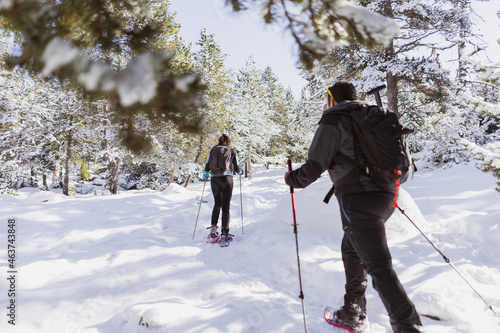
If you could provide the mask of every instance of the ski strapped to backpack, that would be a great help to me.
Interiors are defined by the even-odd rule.
[[[230,146],[224,145],[217,145],[211,150],[209,160],[209,166],[212,176],[223,176],[227,175],[231,171],[230,166],[232,162],[233,155]]]
[[[356,166],[356,172],[351,172],[339,180],[336,185],[343,183],[362,174],[368,175],[376,185],[384,189],[390,189],[396,192],[396,199],[399,185],[406,181],[412,167],[416,170],[411,157],[407,143],[406,136],[414,131],[402,126],[396,113],[384,110],[378,106],[361,104],[359,108],[349,112],[342,110],[330,112],[323,117],[338,116],[347,116],[351,118],[353,123],[355,159],[351,158],[341,153],[337,155]],[[333,194],[333,187],[325,198],[326,204]]]

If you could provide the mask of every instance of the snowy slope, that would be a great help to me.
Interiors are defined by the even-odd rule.
[[[192,239],[203,183],[195,183],[188,189],[173,184],[164,191],[128,191],[115,196],[87,195],[67,198],[60,194],[45,192],[22,192],[19,196],[1,195],[0,207],[2,220],[0,247],[6,249],[6,220],[13,217],[17,219],[18,308],[17,327],[7,324],[6,313],[8,280],[0,278],[1,332],[268,332],[302,332],[303,327],[289,189],[283,182],[284,168],[256,168],[254,180],[243,180],[244,235],[242,234],[239,179],[235,179],[232,206],[231,232],[237,237],[227,249],[205,242],[213,201],[208,183],[205,190],[196,233]],[[457,267],[487,301],[500,311],[500,193],[494,191],[494,178],[468,165],[445,170],[420,171],[406,183],[400,197],[400,206]],[[485,304],[402,215],[396,211],[387,224],[387,232],[396,270],[419,312],[440,317],[442,322],[422,317],[427,332],[500,332],[500,318],[484,308]],[[322,319],[323,307],[342,305],[344,276],[339,247],[342,236],[337,205],[334,199],[327,206],[321,201],[331,185],[326,175],[306,189],[296,191],[299,246],[308,332],[337,332]],[[387,316],[371,285],[368,289],[368,316],[374,332],[391,332]],[[7,275],[7,252],[2,250],[0,261],[2,276]]]

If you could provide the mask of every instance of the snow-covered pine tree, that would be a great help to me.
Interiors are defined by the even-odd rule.
[[[135,114],[146,113],[158,120],[170,119],[181,129],[188,131],[198,129],[200,118],[196,108],[203,101],[198,94],[202,88],[198,76],[192,73],[175,71],[175,50],[159,49],[154,47],[166,29],[170,29],[170,18],[164,14],[169,5],[168,1],[149,0],[143,1],[102,0],[94,1],[73,1],[67,0],[43,2],[36,0],[0,1],[0,14],[3,24],[18,35],[22,41],[19,53],[7,60],[10,65],[24,65],[46,76],[55,75],[62,79],[68,79],[97,96],[105,96],[114,108],[117,116],[111,119],[121,124],[125,124],[129,140],[124,141],[130,149],[137,151],[143,149],[141,134],[134,130],[130,115]],[[94,59],[82,51],[97,49],[103,52],[130,52],[135,56],[127,63],[126,67],[119,71],[114,70],[112,63]]]
[[[469,72],[475,74],[472,79],[464,79],[468,89],[462,92],[460,96],[471,111],[472,115],[478,115],[482,121],[482,126],[485,127],[484,135],[480,137],[470,138],[463,138],[461,142],[463,146],[473,154],[475,158],[479,160],[478,166],[481,170],[493,173],[497,180],[497,190],[500,191],[500,128],[499,124],[500,116],[500,62],[494,63],[476,59],[470,56],[463,59]]]
[[[52,121],[52,135],[58,140],[59,144],[60,164],[63,171],[62,188],[63,194],[70,195],[70,175],[74,174],[74,167],[78,165],[77,161],[81,161],[84,151],[95,151],[94,147],[98,144],[97,137],[92,131],[92,127],[97,118],[91,103],[83,98],[82,92],[75,89],[70,89],[63,84],[60,84],[58,79],[52,79],[52,86],[54,93],[50,96],[51,118],[46,120],[42,127]]]
[[[284,164],[289,155],[290,149],[294,144],[290,139],[288,130],[290,125],[290,120],[288,116],[290,111],[296,103],[292,91],[286,88],[280,83],[277,75],[273,72],[271,67],[267,66],[262,73],[262,78],[263,84],[261,89],[263,96],[268,102],[268,106],[271,110],[270,120],[277,126],[277,133],[271,136],[269,142],[269,148],[266,154],[266,164]]]
[[[195,63],[194,70],[201,75],[201,80],[207,87],[204,93],[207,103],[199,109],[203,117],[202,128],[195,142],[188,147],[193,156],[193,163],[198,164],[203,163],[208,157],[208,153],[211,147],[216,144],[221,134],[229,128],[229,121],[232,111],[229,104],[234,84],[235,78],[233,72],[226,65],[227,55],[222,51],[221,47],[214,34],[209,34],[205,28],[200,32],[200,38],[196,44],[200,48],[193,53]],[[187,187],[191,179],[191,174],[184,185]]]
[[[301,95],[298,101],[290,111],[288,115],[289,125],[287,130],[290,136],[290,141],[294,144],[289,147],[289,155],[294,162],[305,162],[310,144],[312,140],[314,133],[322,114],[326,109],[327,105],[327,97],[326,86],[332,84],[325,82],[320,66],[317,70],[304,71],[303,76],[308,82],[307,86],[302,89]]]
[[[386,108],[399,113],[403,122],[417,130],[417,134],[410,137],[410,142],[414,151],[423,149],[422,142],[434,142],[430,159],[437,163],[445,163],[454,159],[459,138],[450,127],[457,122],[457,110],[451,110],[455,100],[455,86],[448,69],[442,66],[440,54],[456,47],[463,42],[472,43],[471,22],[472,11],[469,0],[452,1],[444,0],[406,1],[366,0],[357,2],[373,11],[391,17],[399,24],[401,31],[387,46],[369,49],[355,42],[329,53],[312,72],[307,72],[304,76],[310,82],[306,96],[309,100],[303,103],[310,105],[323,103],[325,96],[317,91],[325,92],[326,87],[339,80],[350,80],[357,86],[360,98],[364,98],[364,93],[378,85],[386,84]]]
[[[56,164],[59,157],[58,150],[59,144],[52,133],[52,122],[46,127],[42,126],[46,120],[51,118],[50,109],[46,103],[50,98],[51,93],[50,85],[42,80],[38,80],[22,69],[17,68],[12,71],[2,70],[0,77],[0,99],[2,103],[0,145],[0,153],[1,159],[0,168],[4,185],[15,190],[26,185],[37,186],[36,179],[29,179],[31,174],[44,173],[46,168],[51,168]]]
[[[269,97],[263,88],[269,83],[264,82],[263,72],[257,66],[253,56],[250,56],[245,65],[237,75],[237,80],[232,100],[232,115],[230,131],[233,137],[233,144],[237,150],[241,151],[241,160],[244,160],[247,166],[248,178],[252,177],[251,163],[260,163],[265,164],[272,161],[271,150],[271,139],[280,133],[279,125],[274,120],[275,111],[270,103]]]
[[[107,168],[105,187],[115,194],[118,189],[118,176],[122,166],[132,172],[143,163],[154,165],[162,169],[167,168],[173,174],[176,169],[173,164],[178,165],[181,161],[164,160],[166,156],[172,157],[169,151],[186,147],[185,133],[178,131],[186,129],[179,114],[179,107],[187,107],[175,105],[178,101],[175,96],[169,95],[168,90],[158,98],[164,99],[162,103],[168,109],[141,107],[138,113],[133,112],[123,115],[116,104],[103,102],[101,107],[104,111],[105,126],[108,138],[102,144],[101,155]],[[175,51],[175,56],[170,59],[168,69],[163,69],[156,74],[161,78],[168,81],[175,77],[188,72],[193,68],[193,62],[190,47],[185,45],[178,35],[180,24],[175,21],[175,14],[169,13],[169,2],[155,1],[150,1],[151,5],[146,16],[123,17],[130,21],[131,26],[143,27],[149,25],[157,27],[158,31],[145,41],[146,50],[170,50]],[[89,51],[93,58],[101,59],[111,64],[114,70],[118,72],[126,71],[131,61],[141,56],[139,52],[144,49],[127,48],[103,50],[99,48],[94,48]],[[200,114],[194,108],[185,114],[192,120],[198,123]],[[123,142],[128,147],[135,147],[132,152],[122,149]],[[167,143],[164,142],[170,138],[175,138]],[[147,187],[148,180],[143,184]],[[153,185],[157,188],[161,185]],[[199,99],[203,98],[198,94]],[[166,149],[165,145],[171,148]]]
[[[142,131],[149,132],[150,148],[148,151],[144,151],[137,155],[133,154],[124,154],[123,162],[125,171],[128,171],[124,186],[128,189],[142,189],[147,188],[157,190],[162,190],[170,183],[176,182],[180,183],[186,180],[185,170],[190,168],[186,149],[188,142],[188,138],[185,134],[180,132],[176,126],[171,122],[164,122],[160,123],[152,121],[148,118],[143,116],[135,121],[138,130]]]
[[[93,144],[90,127],[94,118],[89,103],[83,100],[80,92],[63,87],[57,79],[46,80],[39,76],[33,76],[27,71],[16,67],[13,71],[3,71],[0,80],[1,91],[0,96],[3,102],[2,122],[3,126],[0,137],[0,155],[3,162],[1,167],[3,176],[10,178],[9,186],[16,190],[19,186],[38,186],[38,175],[42,175],[43,182],[42,187],[48,188],[47,175],[56,173],[56,186],[62,186],[64,194],[69,195],[69,174],[76,160],[80,160],[81,151],[89,149]],[[60,167],[60,179],[56,171]],[[27,182],[27,176],[32,178]]]
[[[342,0],[284,0],[280,1],[272,0],[230,0],[225,3],[229,3],[234,11],[241,11],[253,6],[259,8],[265,22],[269,24],[274,23],[282,25],[289,30],[298,47],[300,60],[307,69],[313,68],[315,60],[322,59],[334,46],[355,40],[359,43],[369,47],[379,44],[387,45],[398,32],[398,26],[393,20],[350,2]]]

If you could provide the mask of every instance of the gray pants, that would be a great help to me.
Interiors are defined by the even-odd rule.
[[[371,276],[374,288],[378,293],[389,315],[393,332],[403,332],[408,333],[421,332],[416,326],[421,326],[421,322],[413,304],[409,299],[393,268],[391,255],[387,245],[385,229],[385,223],[395,210],[392,204],[394,194],[382,192],[367,192],[345,196],[339,199],[344,235],[341,248],[346,277],[346,283],[345,306],[356,305],[366,313],[366,305],[365,292],[367,280],[367,272]]]

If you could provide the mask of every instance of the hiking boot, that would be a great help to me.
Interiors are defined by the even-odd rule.
[[[220,239],[219,245],[221,246],[219,247],[227,247],[232,239],[233,238],[228,235],[223,234]]]
[[[367,322],[366,313],[360,310],[359,311],[354,308],[350,307],[342,306],[339,310],[335,311],[334,315],[336,320],[343,325],[344,325],[355,330],[363,329]]]
[[[207,237],[207,242],[210,243],[215,243],[219,242],[219,235],[217,231],[217,226],[211,225],[213,226],[206,228],[209,229],[210,229],[209,235]]]
[[[210,237],[213,238],[218,238],[219,236],[217,229],[217,225],[211,225],[213,226],[206,228],[209,229],[210,229]]]

